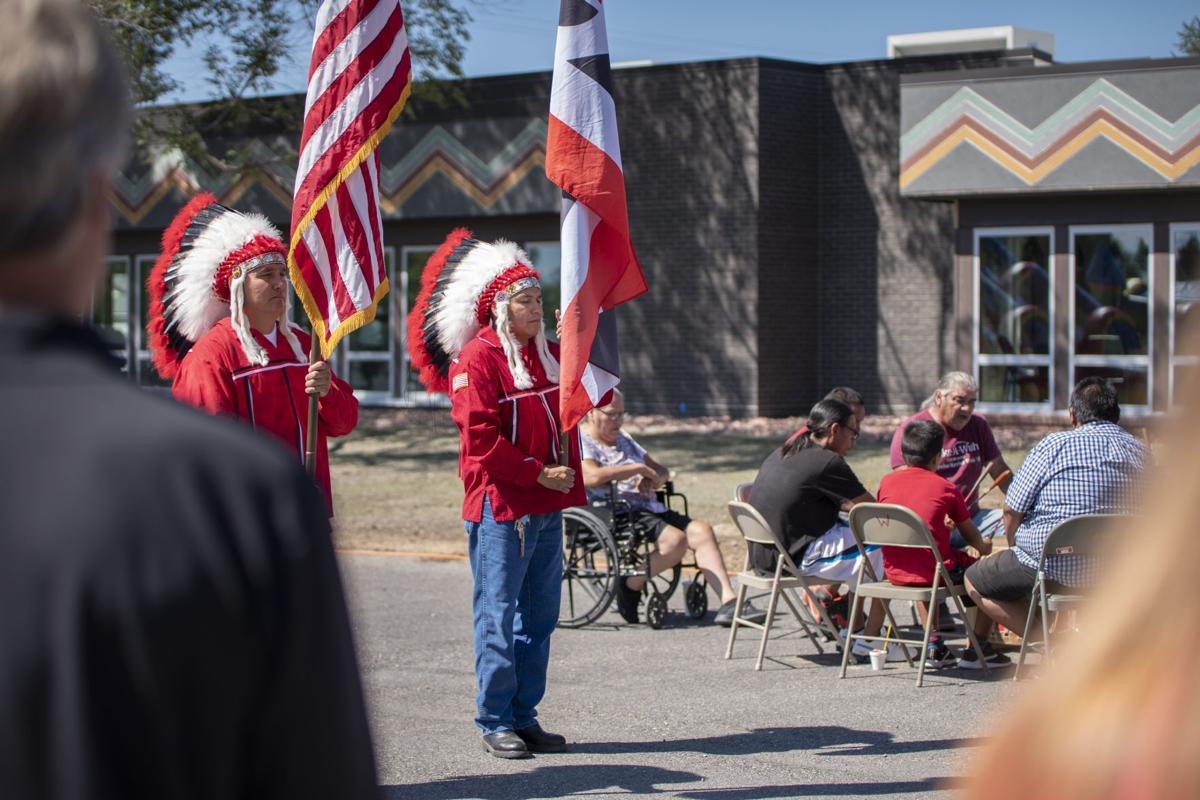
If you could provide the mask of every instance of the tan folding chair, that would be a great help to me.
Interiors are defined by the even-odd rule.
[[[824,649],[813,629],[825,627],[837,641],[837,629],[808,587],[828,583],[817,579],[801,576],[785,547],[756,509],[741,500],[728,503],[729,513],[735,525],[747,543],[747,553],[743,570],[737,577],[739,586],[725,659],[731,658],[739,626],[751,627],[762,631],[755,667],[756,672],[761,670],[778,600],[782,598],[819,653],[824,653]],[[776,549],[778,553],[776,569],[771,577],[760,575],[750,567],[749,543],[755,543]],[[749,588],[770,592],[765,622],[760,624],[742,618],[741,613]],[[806,607],[803,614],[787,592],[797,588],[805,592],[821,611],[822,621],[812,620]]]
[[[927,612],[921,640],[900,638],[890,610],[886,611],[892,635],[877,638],[853,633],[848,635],[843,654],[840,677],[844,679],[854,639],[874,639],[901,645],[907,663],[911,668],[912,662],[906,645],[920,645],[917,673],[917,687],[922,686],[934,612],[939,601],[948,598],[953,599],[961,616],[966,617],[961,598],[967,594],[963,587],[952,585],[928,526],[912,511],[902,506],[877,503],[859,503],[849,511],[849,524],[861,554],[849,625],[851,632],[856,628],[858,611],[867,597],[887,601],[895,599],[927,603]],[[936,566],[933,584],[928,587],[897,586],[877,576],[867,556],[868,546],[890,546],[925,549],[931,552]],[[988,669],[979,643],[969,623],[966,632],[986,675]]]
[[[1086,598],[1083,588],[1069,593],[1048,591],[1045,569],[1047,559],[1056,556],[1066,556],[1074,558],[1093,558],[1102,553],[1112,539],[1116,521],[1130,519],[1126,516],[1097,514],[1075,517],[1058,524],[1046,538],[1039,560],[1036,578],[1032,592],[1014,679],[1019,679],[1027,652],[1040,644],[1044,661],[1049,662],[1050,656],[1048,615],[1050,611],[1058,612],[1078,609]],[[1032,643],[1028,641],[1034,615],[1039,609],[1041,613],[1042,641]]]

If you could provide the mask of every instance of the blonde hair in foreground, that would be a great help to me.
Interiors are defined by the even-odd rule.
[[[1200,580],[1197,575],[1197,524],[1200,520],[1200,429],[1179,409],[1162,439],[1170,448],[1146,485],[1151,486],[1141,517],[1121,532],[1108,580],[1083,618],[1079,641],[1061,649],[1040,682],[1025,685],[1026,692],[972,772],[965,794],[971,800],[1028,799],[1132,800],[1136,798],[1200,798]],[[1193,377],[1177,397],[1193,408],[1200,388]]]

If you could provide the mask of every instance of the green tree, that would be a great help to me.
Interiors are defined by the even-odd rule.
[[[216,162],[219,167],[242,159],[235,142],[241,133],[300,119],[295,100],[261,101],[254,99],[269,90],[285,59],[286,42],[297,24],[312,26],[320,0],[86,0],[98,16],[108,25],[128,65],[134,102],[143,109],[135,122],[134,141],[139,150],[155,146],[177,147],[196,159]],[[414,94],[445,102],[448,96],[442,79],[460,77],[471,17],[466,5],[476,0],[402,0],[414,72]],[[163,67],[176,50],[204,46],[204,61],[213,100],[198,107],[156,106],[182,86]],[[223,149],[213,143],[224,140],[230,143]]]
[[[1196,16],[1189,21],[1185,21],[1182,27],[1178,33],[1178,47],[1182,54],[1193,56],[1200,56],[1200,16]]]

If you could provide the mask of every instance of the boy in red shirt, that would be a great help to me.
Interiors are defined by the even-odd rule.
[[[927,524],[939,551],[943,565],[953,583],[961,586],[963,571],[978,559],[951,547],[947,517],[955,525],[966,541],[982,554],[991,553],[991,542],[981,536],[958,489],[951,482],[937,474],[936,469],[942,457],[945,432],[941,425],[927,420],[918,420],[907,425],[903,432],[902,449],[905,465],[884,477],[879,485],[878,502],[901,505],[911,510]],[[935,563],[928,550],[894,547],[883,547],[883,558],[886,577],[892,584],[908,586],[930,586],[935,579]],[[975,626],[988,666],[1009,664],[1007,656],[992,649],[986,641],[992,622],[985,614],[977,613]],[[931,636],[927,664],[936,667],[953,665],[954,658],[938,634]],[[971,648],[966,648],[958,661],[961,668],[980,669],[978,657]],[[918,604],[921,618],[928,612],[924,604]]]

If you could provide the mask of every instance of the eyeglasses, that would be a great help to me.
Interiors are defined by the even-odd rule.
[[[610,412],[600,408],[594,409],[613,421],[622,421],[625,417],[625,412]]]
[[[852,440],[855,441],[859,438],[860,434],[860,430],[847,426],[843,426],[843,429],[849,431],[852,435]]]

